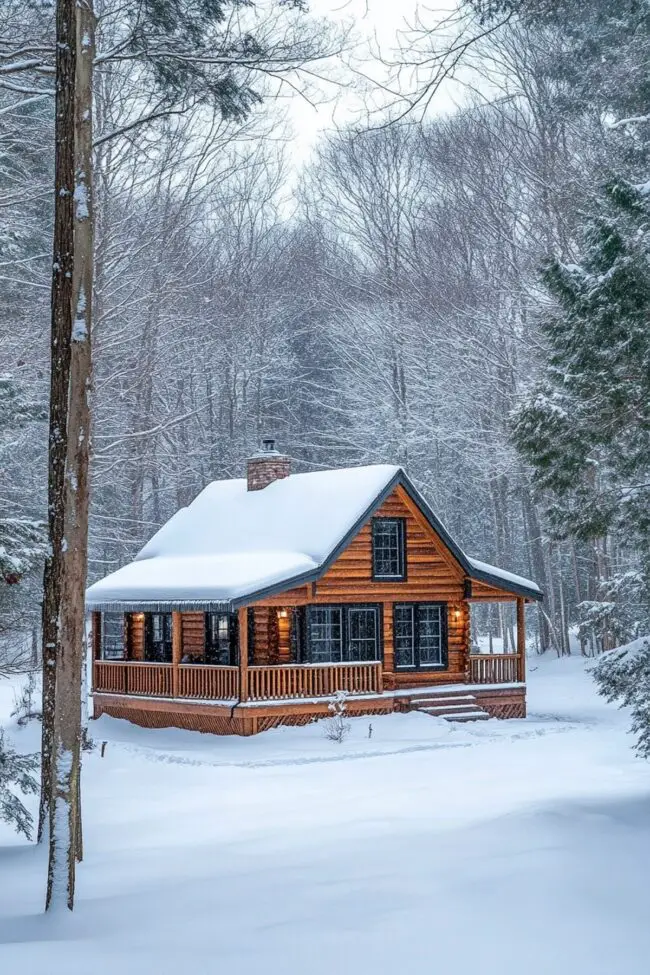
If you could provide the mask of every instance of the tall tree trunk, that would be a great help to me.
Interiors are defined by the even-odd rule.
[[[56,393],[66,401],[50,407],[65,413],[67,424],[60,432],[65,444],[65,467],[50,504],[62,528],[59,549],[53,557],[51,585],[58,603],[56,615],[56,672],[52,737],[49,854],[46,909],[65,904],[72,910],[74,903],[76,861],[81,849],[80,772],[82,665],[84,649],[84,593],[87,573],[88,483],[90,431],[91,321],[93,258],[92,148],[92,75],[95,24],[91,0],[59,0],[57,11],[57,76],[55,208],[55,273],[52,295],[52,348],[65,349],[66,383],[58,383]],[[70,284],[62,287],[56,254],[66,255]]]
[[[58,3],[56,22],[55,183],[55,210],[51,304],[51,346],[48,469],[48,520],[49,550],[44,569],[42,621],[42,656],[43,676],[41,793],[39,808],[38,841],[42,840],[49,825],[49,813],[51,805],[52,765],[57,650],[60,639],[61,577],[64,531],[64,508],[63,503],[66,457],[72,317],[73,271],[73,195],[75,160],[73,132],[75,71],[75,0]]]

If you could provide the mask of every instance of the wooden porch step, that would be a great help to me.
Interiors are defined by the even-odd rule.
[[[419,706],[417,709],[434,715],[439,714],[443,716],[451,711],[455,713],[481,711],[483,710],[476,702],[460,703],[453,702],[448,704],[438,705],[427,704]]]
[[[418,707],[418,711],[428,714],[433,717],[443,718],[447,721],[466,721],[487,720],[491,716],[477,704],[467,704],[458,706],[450,705],[442,707],[426,706]]]
[[[409,705],[411,710],[416,710],[434,717],[442,718],[448,721],[461,722],[487,720],[490,716],[481,706],[473,694],[454,693],[446,694],[433,693],[426,696],[415,697],[410,699]]]
[[[432,694],[428,696],[410,698],[410,703],[412,707],[418,709],[424,706],[447,706],[451,704],[470,704],[477,705],[477,698],[471,694],[452,694],[446,695],[436,694]]]
[[[470,712],[464,712],[450,713],[439,715],[449,722],[463,722],[489,720],[490,716],[486,711],[478,708]]]

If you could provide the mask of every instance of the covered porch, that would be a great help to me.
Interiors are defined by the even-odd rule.
[[[255,617],[250,609],[240,608],[227,632],[225,648],[220,649],[209,641],[205,627],[200,638],[179,610],[167,614],[171,620],[168,646],[162,641],[154,643],[154,653],[145,649],[146,637],[132,621],[125,624],[123,641],[107,646],[106,624],[100,612],[93,612],[93,690],[95,694],[219,703],[229,706],[270,702],[327,700],[341,690],[354,698],[390,696],[403,690],[462,683],[474,686],[525,685],[525,646],[524,599],[517,599],[517,652],[501,653],[465,653],[453,668],[416,673],[401,672],[395,665],[392,604],[383,607],[381,636],[376,659],[321,663],[286,660],[292,654],[286,611],[264,606],[266,619],[277,619],[276,627],[269,626],[264,645],[251,648],[255,635]],[[469,616],[469,603],[465,602],[454,613],[456,625],[464,630]],[[260,658],[274,661],[260,664]]]

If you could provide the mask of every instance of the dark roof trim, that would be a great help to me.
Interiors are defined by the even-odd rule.
[[[480,571],[472,566],[470,574],[472,579],[483,582],[501,590],[523,596],[536,601],[543,601],[543,594],[539,589],[527,587],[520,584],[486,572]]]
[[[216,612],[230,612],[233,608],[232,601],[217,601],[170,599],[171,600],[125,601],[91,601],[86,603],[86,612],[100,611],[105,612],[152,612],[193,611]]]

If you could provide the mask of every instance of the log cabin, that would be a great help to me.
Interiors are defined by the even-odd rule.
[[[304,724],[325,716],[334,695],[343,691],[349,715],[371,715],[416,709],[451,720],[526,717],[525,604],[543,598],[536,583],[467,556],[455,542],[401,467],[380,465],[291,474],[291,461],[266,440],[261,450],[248,460],[246,478],[214,481],[164,525],[129,564],[89,587],[86,602],[92,618],[93,714],[120,717],[145,727],[176,727],[219,734],[250,735],[283,724]],[[516,605],[516,653],[479,653],[470,646],[470,607],[473,602],[504,601]]]

